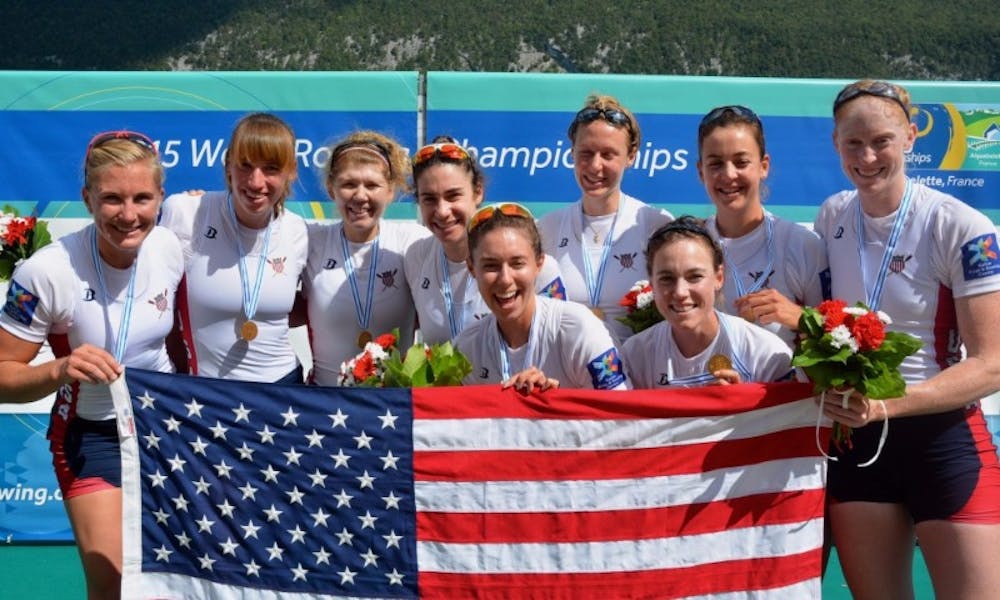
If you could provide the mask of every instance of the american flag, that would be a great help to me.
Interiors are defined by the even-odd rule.
[[[410,597],[433,598],[819,598],[825,465],[816,448],[816,408],[809,385],[795,383],[727,386],[671,391],[608,392],[561,390],[528,396],[494,386],[413,389],[329,388],[225,381],[131,370],[113,386],[123,439],[124,543],[123,595],[127,598],[329,598]]]

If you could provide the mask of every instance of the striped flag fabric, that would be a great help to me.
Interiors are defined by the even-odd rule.
[[[817,408],[808,385],[796,383],[725,386],[681,390],[616,392],[561,390],[526,396],[494,386],[409,389],[331,388],[226,381],[129,369],[113,388],[123,442],[123,598],[745,598],[798,599],[820,597],[825,465],[815,446]]]

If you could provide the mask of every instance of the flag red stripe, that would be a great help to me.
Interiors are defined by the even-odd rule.
[[[639,449],[534,451],[524,450],[424,451],[416,452],[413,459],[414,476],[417,481],[548,481],[626,479],[696,473],[775,460],[816,454],[815,429],[799,428],[746,439]]]
[[[458,574],[421,572],[419,576],[419,590],[421,598],[429,599],[476,598],[480,600],[534,598],[575,600],[617,598],[664,598],[725,593],[744,590],[773,589],[815,579],[817,595],[822,550],[818,549],[786,556],[702,564],[683,568],[612,573],[548,574]]]
[[[775,384],[747,384],[680,389],[630,391],[627,397],[599,390],[551,390],[542,394],[537,393],[524,397],[513,389],[501,390],[496,385],[413,389],[414,419],[507,418],[564,419],[626,419],[706,416],[719,416],[774,406],[812,396],[812,385],[790,382]]]
[[[682,535],[695,535],[753,526],[800,522],[822,517],[825,491],[821,489],[756,495],[722,501],[669,507],[606,511],[527,513],[451,513],[420,511],[417,516],[417,537],[423,542],[468,543],[566,543],[596,541],[618,541],[632,539],[650,539]]]

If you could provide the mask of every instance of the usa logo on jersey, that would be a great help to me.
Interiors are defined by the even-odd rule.
[[[987,277],[1000,273],[1000,257],[998,253],[996,233],[987,233],[973,239],[962,246],[962,264],[965,281]]]
[[[13,280],[12,280],[9,287],[3,311],[7,316],[24,325],[30,325],[39,300],[37,296]]]

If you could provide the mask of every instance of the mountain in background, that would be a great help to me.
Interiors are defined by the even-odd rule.
[[[1000,4],[995,0],[958,0],[948,3],[924,0],[878,1],[768,1],[739,3],[705,0],[699,2],[562,0],[476,1],[319,0],[173,1],[55,1],[3,0],[0,24],[0,69],[69,70],[376,70],[556,72],[842,78],[865,77],[938,80],[1000,80]]]

